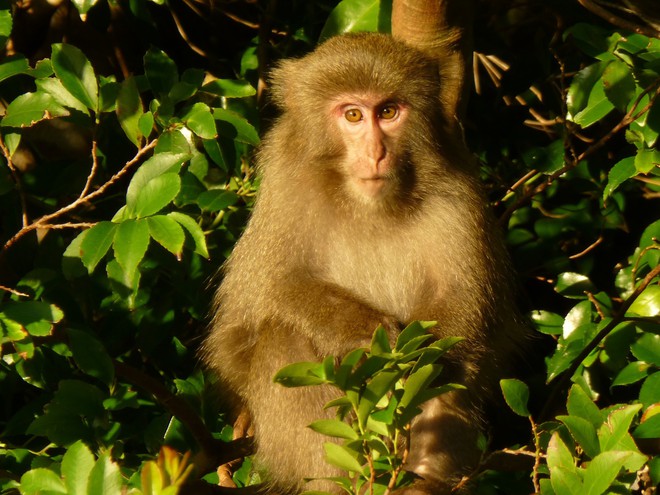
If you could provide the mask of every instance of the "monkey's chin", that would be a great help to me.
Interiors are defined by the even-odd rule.
[[[387,179],[382,177],[374,177],[365,179],[357,178],[354,183],[354,187],[357,193],[366,200],[373,200],[381,197],[385,195],[385,191],[388,183]]]

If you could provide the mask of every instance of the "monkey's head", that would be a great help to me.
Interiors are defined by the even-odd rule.
[[[401,204],[419,195],[424,171],[412,155],[431,152],[435,149],[439,123],[443,118],[439,104],[440,80],[437,63],[423,53],[387,35],[377,34],[352,34],[333,38],[319,46],[314,52],[300,59],[283,61],[271,74],[273,100],[283,112],[278,125],[287,125],[291,147],[296,145],[301,166],[321,169],[312,173],[326,176],[326,189],[345,196],[361,205]]]

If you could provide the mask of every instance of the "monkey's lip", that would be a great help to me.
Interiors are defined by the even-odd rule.
[[[367,177],[357,177],[357,185],[362,192],[364,194],[368,196],[375,196],[379,195],[384,188],[387,182],[387,178],[383,176],[371,176]]]

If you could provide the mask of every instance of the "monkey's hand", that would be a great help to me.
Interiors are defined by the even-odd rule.
[[[320,356],[332,355],[341,356],[356,348],[369,346],[374,331],[381,324],[386,330],[391,343],[395,342],[401,327],[400,322],[394,317],[371,307],[340,287],[307,278],[305,281],[299,279],[296,284],[289,283],[279,287],[280,297],[277,312],[282,319],[293,327],[294,331],[299,332],[309,339]]]

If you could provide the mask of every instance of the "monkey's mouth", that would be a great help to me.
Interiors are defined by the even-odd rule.
[[[388,181],[386,176],[372,176],[371,177],[357,178],[357,187],[360,192],[364,195],[368,197],[376,197],[382,194],[385,188]]]

